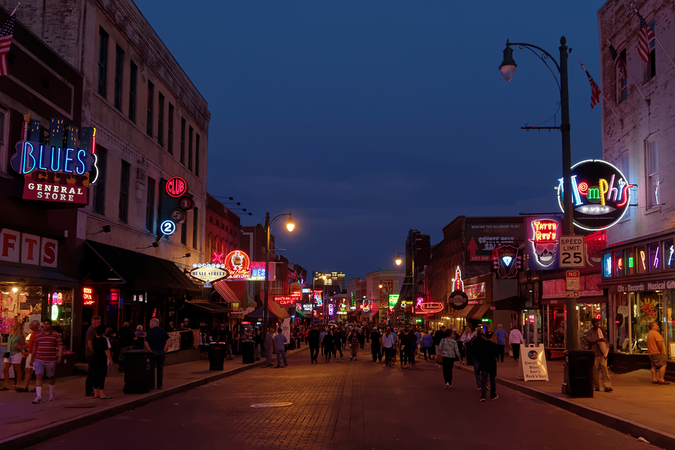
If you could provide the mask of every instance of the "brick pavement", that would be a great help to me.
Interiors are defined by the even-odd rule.
[[[330,363],[310,364],[307,352],[289,357],[289,367],[281,369],[257,368],[149,404],[71,432],[34,447],[42,449],[71,449],[84,442],[96,442],[99,449],[140,448],[222,448],[230,450],[257,449],[373,449],[434,448],[440,445],[476,449],[559,449],[582,448],[645,449],[654,448],[635,439],[513,390],[498,386],[499,400],[481,403],[471,374],[456,370],[452,389],[444,390],[441,372],[430,362],[420,361],[415,369],[387,368],[363,358],[355,362],[342,358]],[[249,405],[266,402],[293,402],[290,407],[258,409]]]

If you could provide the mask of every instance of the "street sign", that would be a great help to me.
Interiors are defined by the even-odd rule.
[[[580,272],[577,270],[566,270],[566,291],[581,291],[580,278]]]
[[[585,251],[584,236],[560,236],[559,241],[559,268],[570,268],[585,267],[586,264],[585,259]]]
[[[580,292],[578,291],[567,291],[566,294],[566,298],[579,298],[580,296]]]

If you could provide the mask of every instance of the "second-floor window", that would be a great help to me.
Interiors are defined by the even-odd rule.
[[[181,164],[185,165],[185,136],[186,120],[183,118],[181,118],[180,139],[180,160]]]
[[[159,95],[158,110],[158,142],[162,147],[164,144],[164,110],[165,98],[160,91]]]
[[[121,222],[128,223],[129,192],[130,174],[130,164],[122,159],[120,178],[119,210],[118,217]]]
[[[168,115],[168,126],[167,145],[167,149],[169,154],[173,154],[173,145],[174,123],[174,106],[169,102]]]
[[[155,180],[149,177],[148,178],[147,186],[146,207],[146,231],[150,232],[154,232],[154,223],[155,219],[154,215],[155,191]]]
[[[122,98],[123,80],[124,58],[124,51],[118,46],[116,46],[115,74],[114,87],[114,107],[121,111],[122,109]]]
[[[130,70],[129,93],[129,120],[135,123],[136,121],[136,107],[137,85],[137,76],[138,68],[136,64],[132,61],[130,61]]]
[[[105,205],[107,161],[107,153],[106,149],[100,146],[97,146],[96,151],[97,157],[98,179],[95,185],[94,183],[93,204],[94,212],[103,215],[105,214]]]
[[[98,75],[97,90],[99,94],[105,98],[107,90],[107,71],[108,49],[109,34],[100,27],[99,32],[98,66]]]
[[[193,167],[193,129],[190,125],[189,127],[188,140],[188,170],[192,171]]]
[[[193,240],[192,247],[195,249],[199,249],[199,236],[198,229],[199,231],[198,222],[199,212],[198,208],[194,208],[193,213]]]
[[[147,98],[147,108],[146,127],[146,131],[149,136],[153,137],[154,103],[154,86],[152,82],[148,81]]]
[[[655,139],[649,139],[646,144],[646,156],[645,160],[647,171],[647,185],[648,189],[647,198],[647,209],[658,207],[661,203],[660,192],[659,164],[658,151],[658,141]]]
[[[195,142],[195,174],[198,178],[199,177],[200,171],[200,135],[196,133]]]

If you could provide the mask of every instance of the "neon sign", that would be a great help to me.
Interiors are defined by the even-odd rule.
[[[495,270],[499,278],[513,278],[517,275],[518,271],[521,267],[521,258],[519,255],[519,249],[512,245],[499,245],[492,252],[493,267]]]
[[[187,182],[183,178],[178,176],[175,176],[166,181],[166,191],[169,196],[176,198],[180,197],[186,193],[187,193],[188,187]]]
[[[281,305],[293,305],[301,301],[302,296],[300,292],[297,294],[278,296],[274,296],[274,301],[275,301]]]
[[[93,289],[89,287],[83,287],[83,305],[86,306],[91,306],[95,304],[95,301],[93,295]]]
[[[189,275],[196,279],[205,282],[204,287],[207,288],[211,287],[211,283],[227,278],[230,274],[223,264],[214,264],[210,263],[206,264],[200,263],[195,263],[189,273]]]
[[[574,225],[585,230],[594,231],[606,229],[618,223],[626,212],[630,204],[630,189],[632,185],[628,183],[625,176],[614,166],[606,161],[598,160],[586,160],[573,165],[571,179],[572,199],[574,208],[573,215]],[[564,212],[563,198],[564,182],[559,178],[558,199],[560,209]]]
[[[225,257],[225,265],[230,275],[230,279],[236,279],[245,280],[251,277],[251,271],[250,267],[251,263],[249,256],[244,252],[240,250],[234,250]]]
[[[558,219],[550,218],[529,218],[528,235],[528,239],[531,244],[528,248],[528,266],[530,270],[548,270],[557,269],[558,249],[558,240],[561,227],[560,223]]]
[[[328,312],[330,316],[334,315],[334,306],[333,304],[329,304],[328,307]]]
[[[464,290],[464,283],[461,277],[461,270],[459,266],[457,266],[455,272],[455,277],[453,280],[453,292],[449,294],[447,300],[449,304],[453,309],[460,310],[466,307],[468,303],[468,297]]]
[[[390,294],[389,297],[389,308],[394,308],[396,305],[399,299],[399,294]]]
[[[416,307],[415,312],[417,314],[431,314],[441,312],[444,308],[444,304],[441,302],[422,302]]]
[[[363,311],[367,313],[371,311],[370,299],[364,298],[361,303],[360,307]]]
[[[457,266],[455,272],[455,277],[453,280],[453,290],[456,291],[463,291],[464,289],[464,283],[461,277],[461,270],[459,266]]]

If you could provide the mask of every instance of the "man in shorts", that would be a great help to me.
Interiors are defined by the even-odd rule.
[[[648,353],[651,363],[651,371],[653,379],[652,384],[668,385],[671,382],[665,381],[664,377],[666,372],[667,364],[667,357],[663,338],[659,332],[659,322],[652,322],[649,326],[649,330],[647,340]]]
[[[31,331],[30,336],[28,343],[28,353],[25,365],[23,386],[17,388],[17,392],[29,392],[28,387],[32,376],[33,366],[33,356],[32,354],[36,337],[39,332],[40,324],[39,320],[34,320],[30,322],[29,327]]]
[[[41,396],[42,392],[43,377],[47,378],[49,385],[49,401],[54,401],[54,389],[56,370],[56,365],[61,362],[63,350],[63,345],[61,335],[52,329],[52,321],[48,319],[43,321],[43,331],[38,334],[35,340],[32,352],[32,356],[33,364],[36,376],[36,397],[32,403],[39,404],[42,400]]]

